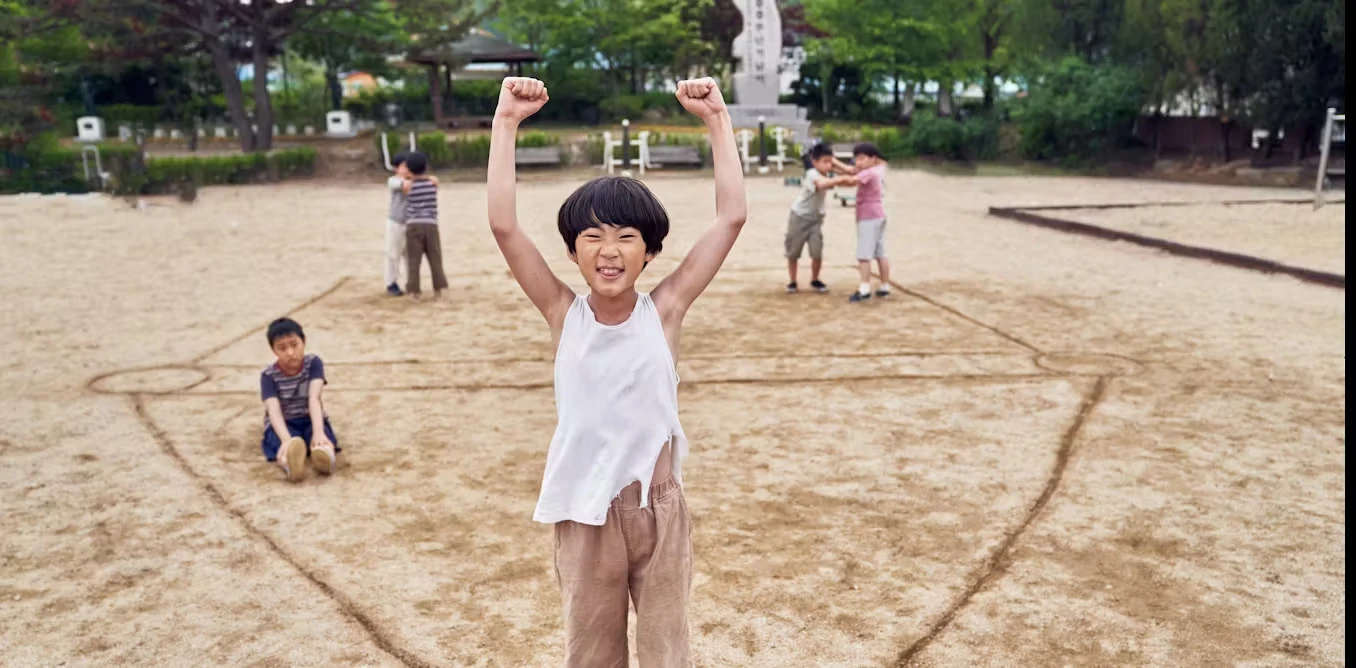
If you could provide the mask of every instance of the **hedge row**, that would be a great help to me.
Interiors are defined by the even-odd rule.
[[[139,166],[136,147],[126,145],[105,144],[99,146],[103,170],[111,175],[111,191],[118,195],[196,192],[197,187],[207,185],[259,183],[312,174],[316,164],[316,150],[308,147],[284,149],[269,153],[151,158]],[[63,192],[72,193],[88,192],[96,185],[85,180],[82,156],[80,149],[42,147],[41,151],[31,147],[22,158],[11,154],[3,167],[7,173],[0,181],[0,193],[38,192],[43,193]],[[90,170],[96,167],[91,155]]]
[[[489,135],[457,136],[450,139],[443,133],[437,131],[416,135],[416,148],[427,156],[432,168],[451,167],[484,167],[488,162],[490,139]],[[542,132],[526,132],[518,137],[518,147],[536,147],[555,146],[560,144],[559,137]],[[405,144],[408,134],[391,133],[384,135],[378,134],[374,139],[377,150],[381,152],[381,141],[385,138],[388,152],[392,156],[408,148]]]

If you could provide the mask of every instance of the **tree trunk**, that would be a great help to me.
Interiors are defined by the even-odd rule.
[[[442,84],[438,63],[428,64],[428,73],[430,88],[430,97],[432,106],[435,125],[441,128],[443,120]]]
[[[983,91],[983,110],[988,111],[993,109],[995,98],[995,73],[993,69],[992,62],[997,46],[997,36],[986,33],[983,36],[984,62],[983,70],[984,78],[982,87]]]
[[[994,79],[995,79],[995,74],[991,67],[987,65],[984,68],[983,101],[983,110],[988,111],[993,109],[996,95]]]
[[[227,51],[225,43],[219,40],[205,40],[221,83],[229,115],[236,130],[242,152],[251,152],[254,147],[254,134],[244,107],[242,86],[236,73],[235,66]]]
[[[821,99],[821,111],[827,117],[830,112],[829,106],[830,86],[830,81],[832,73],[832,66],[828,64],[827,59],[821,59],[821,75],[820,79]]]
[[[255,105],[255,121],[256,125],[254,150],[258,152],[271,150],[273,124],[274,120],[267,78],[269,66],[268,45],[262,29],[255,32],[252,51],[254,70],[253,89]]]
[[[1153,137],[1152,135],[1154,157],[1157,159],[1161,157],[1161,128],[1163,116],[1162,105],[1155,107],[1153,118]]]
[[[894,72],[892,76],[893,81],[892,92],[892,107],[895,112],[897,120],[902,119],[900,76],[898,72]]]
[[[946,82],[940,84],[938,93],[937,114],[938,117],[951,117],[954,113],[954,105],[952,88],[954,84],[953,82]]]
[[[330,110],[335,110],[342,109],[342,104],[343,90],[338,76],[337,67],[331,62],[327,60],[325,64],[325,79],[331,102]]]
[[[1222,115],[1219,122],[1221,145],[1221,152],[1223,159],[1226,163],[1231,161],[1231,149],[1229,139],[1230,137],[1231,123],[1227,116]]]
[[[916,107],[916,96],[917,84],[914,82],[908,82],[905,87],[899,112],[900,116],[899,119],[901,123],[906,124],[911,123],[911,119]]]

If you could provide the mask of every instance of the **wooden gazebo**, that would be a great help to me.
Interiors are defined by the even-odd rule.
[[[433,50],[417,51],[408,55],[406,60],[426,67],[428,71],[431,99],[435,123],[440,127],[456,127],[469,124],[487,125],[490,119],[449,116],[445,115],[443,104],[443,91],[451,89],[453,68],[458,68],[470,64],[509,64],[517,74],[521,74],[522,63],[541,62],[541,57],[535,52],[502,39],[482,29],[474,28],[461,39],[449,46]]]

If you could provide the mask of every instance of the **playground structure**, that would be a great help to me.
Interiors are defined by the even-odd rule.
[[[634,164],[640,176],[644,176],[647,170],[658,169],[668,165],[702,166],[701,151],[695,146],[652,144],[650,131],[639,131],[635,139],[631,139],[629,120],[623,119],[620,138],[607,131],[603,133],[604,146],[602,168],[612,175],[619,167],[623,175],[629,175]],[[784,171],[786,164],[799,161],[799,157],[787,155],[793,135],[792,130],[779,126],[768,129],[760,123],[760,132],[747,128],[737,128],[735,136],[744,173],[749,173],[755,164],[759,166],[759,173],[768,173],[770,165],[775,165],[778,172]],[[772,146],[767,146],[759,136],[771,136]]]
[[[391,162],[391,157],[387,137],[387,133],[381,133],[381,145],[384,165],[387,171],[394,171],[394,167]],[[417,150],[416,132],[411,131],[408,135],[408,150],[413,151]]]
[[[1327,109],[1325,121],[1321,136],[1320,155],[1314,190],[1314,210],[1320,209],[1324,204],[1324,196],[1323,189],[1333,176],[1344,179],[1345,175],[1344,160],[1341,166],[1335,167],[1330,167],[1331,148],[1334,143],[1340,143],[1345,149],[1345,114],[1337,114],[1336,109],[1331,107]]]

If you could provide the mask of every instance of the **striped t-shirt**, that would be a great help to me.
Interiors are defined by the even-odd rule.
[[[276,362],[263,370],[260,381],[261,399],[278,398],[280,403],[284,419],[288,421],[309,418],[309,387],[313,380],[325,381],[323,362],[317,355],[304,355],[300,372],[293,376],[286,376]],[[267,414],[265,414],[265,426],[269,424]]]
[[[433,181],[426,179],[417,179],[412,182],[409,190],[407,200],[406,223],[436,224],[438,219],[437,186]]]

